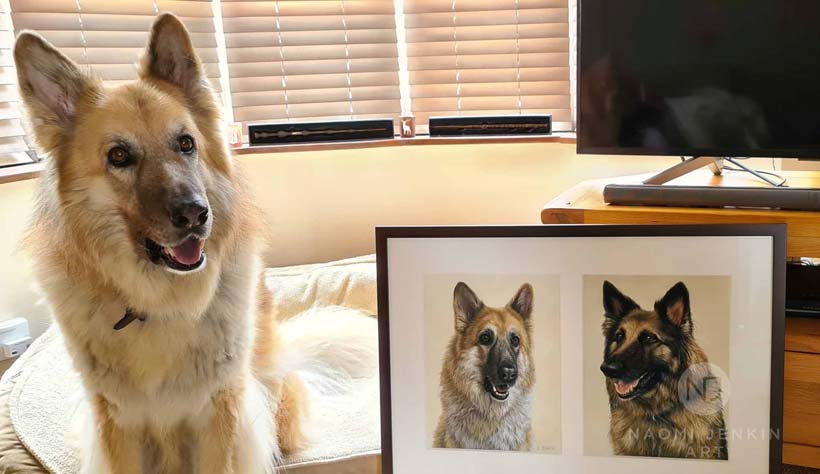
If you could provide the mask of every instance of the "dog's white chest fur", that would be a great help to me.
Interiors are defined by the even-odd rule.
[[[520,393],[504,402],[488,401],[488,406],[481,410],[466,404],[462,405],[463,401],[459,402],[448,411],[445,415],[447,435],[459,447],[469,449],[498,450],[529,450],[528,438],[531,428],[530,414],[532,395]],[[509,405],[504,407],[502,403]]]
[[[245,412],[245,418],[254,421],[240,426],[240,437],[253,453],[245,456],[251,464],[270,463],[278,455],[272,435],[276,431],[273,422],[265,393],[254,381],[248,370],[254,332],[253,322],[255,302],[251,288],[255,287],[258,264],[254,258],[238,259],[237,264],[224,267],[210,304],[202,315],[190,319],[154,318],[147,312],[145,322],[135,321],[120,330],[113,330],[113,324],[122,315],[123,307],[117,300],[105,301],[66,278],[54,275],[46,281],[52,301],[63,301],[56,311],[69,349],[82,376],[89,394],[100,394],[110,403],[112,419],[119,425],[151,433],[184,429],[190,432],[191,445],[186,449],[192,461],[196,452],[197,430],[212,416],[212,395],[238,378],[245,378],[247,382],[242,405],[243,411],[253,410],[255,414]],[[84,472],[104,472],[95,428],[84,426],[82,432],[94,437],[83,443]],[[163,447],[145,446],[145,462],[149,462]],[[248,472],[265,472],[267,467],[248,467]]]
[[[120,330],[114,330],[111,321],[116,320],[122,310],[121,304],[116,301],[99,303],[99,297],[84,296],[75,286],[70,297],[63,291],[65,304],[59,318],[69,347],[89,389],[104,396],[116,409],[114,416],[118,423],[128,426],[147,424],[161,427],[196,418],[206,407],[212,393],[233,378],[241,376],[249,356],[253,328],[251,309],[254,302],[246,288],[253,286],[250,270],[222,279],[208,309],[199,318],[174,320],[168,317],[156,318],[147,312],[145,321],[135,321]],[[75,324],[83,316],[89,320],[86,325]],[[242,292],[231,299],[230,292]],[[251,261],[250,268],[256,268]]]
[[[133,327],[126,328],[104,341],[96,341],[95,345],[119,345],[122,353],[112,360],[104,360],[94,357],[94,349],[86,350],[81,357],[87,361],[94,391],[102,394],[118,408],[113,414],[115,419],[123,425],[137,426],[145,423],[156,426],[171,425],[196,418],[207,408],[211,395],[229,380],[242,373],[247,361],[250,337],[245,328],[209,312],[197,324],[177,324],[148,320]],[[127,359],[139,359],[143,363],[127,365]]]

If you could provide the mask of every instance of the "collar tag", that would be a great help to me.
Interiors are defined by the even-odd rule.
[[[124,328],[134,321],[134,320],[145,321],[145,317],[128,308],[125,313],[122,319],[121,319],[114,325],[113,329],[118,331]]]

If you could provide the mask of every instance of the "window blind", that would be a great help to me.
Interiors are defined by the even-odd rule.
[[[30,150],[25,131],[22,125],[19,98],[17,90],[17,80],[13,57],[14,32],[8,0],[0,0],[0,167],[31,162],[35,161],[36,157]]]
[[[573,131],[572,81],[570,10],[575,0],[220,0],[0,0],[0,163],[29,160],[29,149],[20,118],[11,50],[14,32],[27,28],[37,30],[78,63],[105,80],[114,83],[136,78],[136,64],[147,40],[150,27],[158,11],[174,11],[188,27],[216,92],[223,89],[235,121],[244,123],[393,118],[411,110],[416,115],[419,132],[424,133],[429,116],[460,115],[497,115],[551,113],[554,131]]]
[[[418,124],[424,126],[430,116],[469,115],[552,114],[554,131],[573,131],[570,90],[570,55],[568,1],[562,0],[404,0],[405,32],[412,109]]]
[[[394,7],[393,0],[305,0],[249,1],[222,0],[221,5],[234,118],[238,122],[283,122],[398,117],[401,111]]]
[[[221,91],[219,79],[219,65],[212,4],[209,0],[11,0],[12,18],[16,30],[35,29],[74,61],[99,77],[111,83],[123,82],[137,78],[136,64],[147,42],[151,26],[157,14],[166,11],[175,13],[187,26],[215,91]]]

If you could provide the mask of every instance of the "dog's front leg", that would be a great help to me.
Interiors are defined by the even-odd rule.
[[[95,400],[95,414],[97,418],[100,439],[105,461],[111,474],[142,474],[142,438],[141,433],[130,432],[116,423],[112,416],[112,405],[101,395],[96,395]]]
[[[234,472],[235,453],[238,436],[239,421],[240,417],[239,405],[240,391],[229,387],[219,392],[212,397],[211,406],[212,412],[203,429],[199,444],[198,463],[200,474],[243,474]]]

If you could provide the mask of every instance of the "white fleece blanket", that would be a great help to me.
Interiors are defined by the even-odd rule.
[[[56,324],[33,343],[23,356],[4,375],[0,383],[13,385],[9,400],[9,416],[19,439],[35,458],[52,474],[76,474],[80,469],[71,428],[87,402],[84,398],[79,375],[74,369]],[[312,417],[308,429],[314,436],[309,448],[285,460],[287,472],[303,474],[346,473],[368,474],[379,472],[380,429],[379,424],[379,378],[375,375],[371,378],[354,381],[351,391],[341,394],[313,396]],[[327,264],[267,270],[265,279],[269,287],[279,289],[274,299],[281,317],[287,318],[312,306],[342,305],[375,314],[375,260],[371,256]]]

